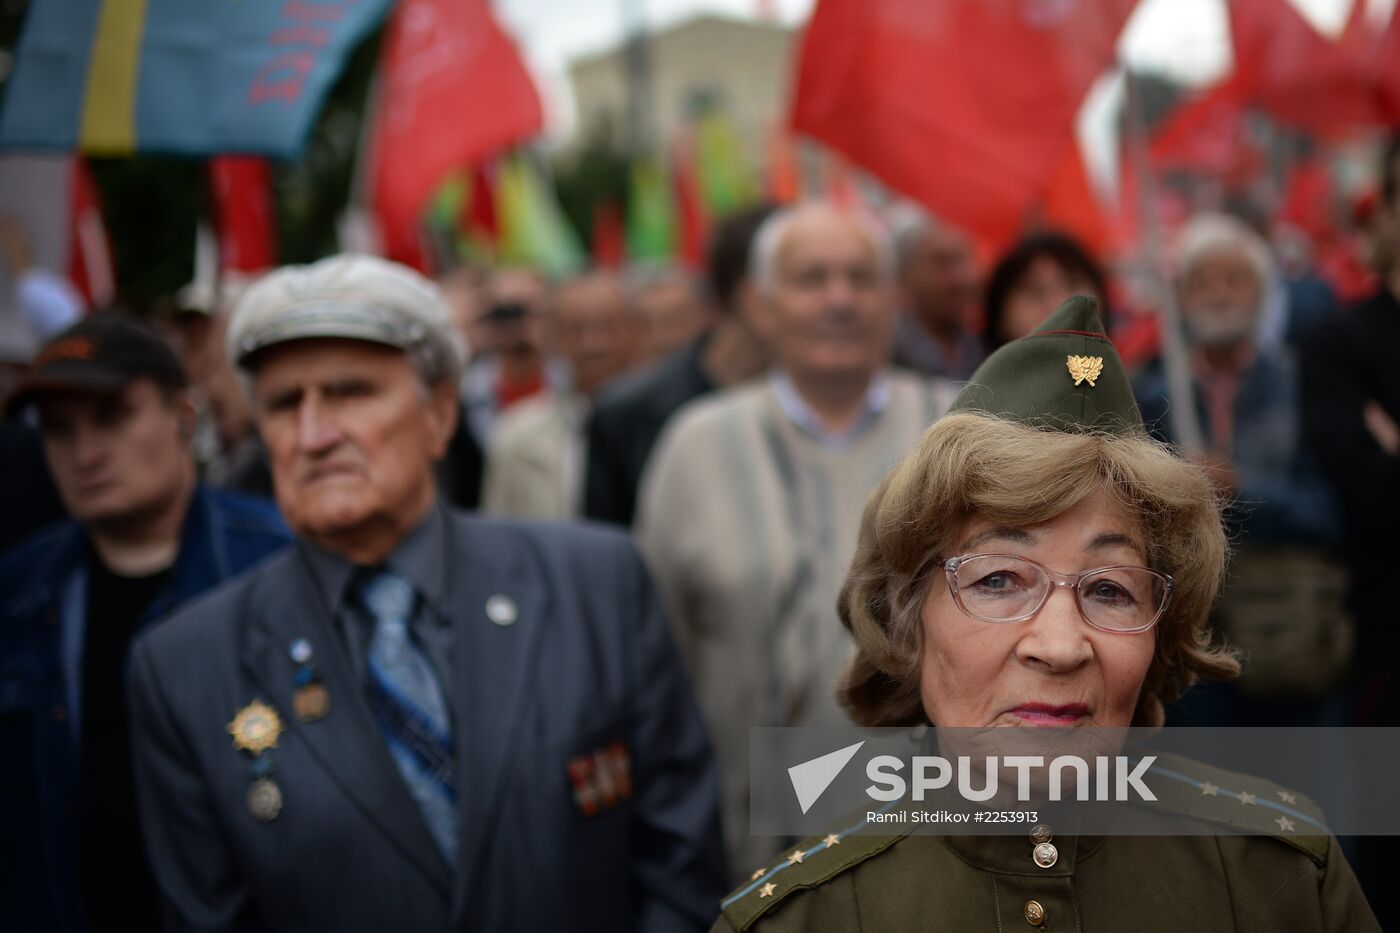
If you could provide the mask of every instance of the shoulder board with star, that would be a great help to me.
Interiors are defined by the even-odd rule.
[[[819,886],[839,874],[884,851],[910,833],[882,825],[876,825],[858,818],[844,830],[805,839],[765,867],[755,870],[748,881],[724,898],[721,904],[723,914],[737,933],[743,933],[767,912],[796,892]]]
[[[1331,833],[1320,808],[1304,795],[1262,778],[1222,769],[1180,756],[1160,754],[1147,773],[1149,784],[1159,800],[1145,804],[1199,820],[1232,827],[1248,833],[1271,836],[1305,853],[1319,866],[1325,866]]]

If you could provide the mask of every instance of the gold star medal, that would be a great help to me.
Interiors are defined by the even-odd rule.
[[[1067,358],[1067,369],[1076,386],[1086,381],[1091,387],[1096,387],[1096,380],[1102,372],[1104,362],[1103,357],[1097,357],[1070,355]]]
[[[269,749],[277,747],[278,738],[284,729],[276,710],[259,700],[254,700],[251,704],[239,710],[232,722],[227,727],[236,748],[249,751],[256,756]]]

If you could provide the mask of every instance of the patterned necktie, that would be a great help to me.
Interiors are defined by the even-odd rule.
[[[411,583],[391,572],[382,570],[366,581],[360,590],[362,602],[376,624],[368,649],[368,693],[371,706],[396,765],[449,864],[455,864],[458,839],[455,782],[455,747],[450,719],[440,683],[423,651],[415,642],[409,627],[417,597]]]

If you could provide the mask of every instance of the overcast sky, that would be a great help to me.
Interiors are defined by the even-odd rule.
[[[567,63],[578,56],[614,46],[625,33],[628,17],[644,16],[650,28],[664,27],[700,12],[720,12],[740,16],[755,16],[765,0],[494,0],[507,26],[524,48],[547,99],[552,135],[557,139],[571,129],[572,113],[566,76]],[[1224,0],[1143,0],[1127,26],[1120,48],[1124,60],[1136,66],[1159,68],[1185,80],[1204,82],[1217,78],[1230,68],[1230,55]],[[1339,31],[1351,0],[1289,0],[1325,31]],[[783,21],[797,25],[809,15],[814,0],[766,0]],[[1384,16],[1397,0],[1367,0],[1374,15]]]

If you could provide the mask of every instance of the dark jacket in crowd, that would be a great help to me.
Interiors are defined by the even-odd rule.
[[[87,927],[77,885],[75,800],[77,795],[81,697],[87,582],[96,555],[81,525],[72,519],[46,529],[0,559],[0,763],[0,928],[19,931],[80,931]],[[246,569],[291,540],[282,519],[270,503],[199,486],[192,497],[184,523],[178,556],[164,586],[146,611],[141,624],[148,628],[186,601]]]
[[[445,696],[455,724],[460,848],[454,865],[442,854],[398,770],[362,686],[338,641],[336,615],[312,570],[314,555],[301,543],[247,576],[185,609],[141,639],[132,651],[132,714],[143,822],[174,930],[324,931],[703,931],[714,917],[725,880],[713,757],[651,580],[625,535],[596,529],[490,521],[448,512],[442,544],[447,577],[439,611],[452,627]],[[259,701],[281,724],[275,746],[254,753],[236,746],[228,724]],[[297,702],[299,664],[312,657],[330,704],[328,714],[304,717]],[[263,777],[276,783],[278,806],[262,809],[249,791]]]
[[[19,422],[0,423],[0,494],[5,496],[4,506],[0,510],[0,554],[20,543],[41,528],[64,517],[65,511],[45,460],[40,434],[37,429]]]
[[[1345,527],[1345,547],[1351,572],[1352,600],[1358,626],[1357,662],[1366,678],[1375,675],[1388,679],[1389,725],[1400,724],[1400,680],[1395,673],[1394,659],[1400,643],[1394,580],[1400,557],[1397,519],[1400,515],[1400,456],[1386,451],[1366,423],[1365,408],[1372,401],[1395,424],[1400,424],[1400,369],[1395,356],[1400,342],[1400,303],[1386,290],[1347,311],[1326,317],[1307,339],[1300,354],[1302,365],[1301,399],[1305,439],[1337,492]]]
[[[632,525],[640,482],[649,455],[666,421],[684,404],[714,389],[700,363],[706,339],[702,338],[646,371],[620,379],[601,394],[589,421],[583,514],[588,518],[625,526]]]
[[[1283,348],[1259,348],[1243,373],[1234,400],[1230,457],[1240,484],[1235,503],[1226,515],[1232,529],[1244,535],[1238,543],[1304,546],[1331,549],[1338,545],[1340,536],[1338,508],[1333,491],[1301,435],[1297,365],[1291,352]],[[1144,423],[1159,441],[1178,443],[1171,430],[1171,399],[1166,372],[1159,360],[1133,382]],[[1210,424],[1205,396],[1198,382],[1195,400],[1200,425]]]

